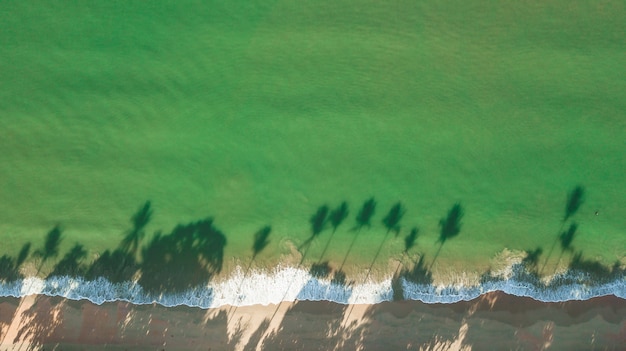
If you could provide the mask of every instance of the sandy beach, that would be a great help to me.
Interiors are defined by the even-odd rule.
[[[77,301],[39,295],[22,298],[0,298],[0,329],[2,350],[242,350],[489,350],[623,350],[626,343],[626,300],[611,296],[559,303],[545,303],[495,292],[470,301],[448,304],[427,304],[415,301],[388,302],[372,305],[344,305],[328,302],[302,301],[277,305],[236,307],[225,306],[218,309],[204,309],[181,306],[169,308],[158,305],[135,305],[125,302],[115,302],[96,305],[87,301]]]

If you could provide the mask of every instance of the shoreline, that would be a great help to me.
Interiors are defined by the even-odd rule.
[[[528,297],[541,302],[565,302],[575,300],[587,300],[602,296],[612,295],[626,300],[626,279],[622,273],[608,280],[596,280],[584,272],[568,271],[554,275],[550,281],[546,282],[530,274],[523,265],[517,263],[496,275],[485,276],[479,281],[468,279],[443,283],[425,279],[417,274],[426,272],[412,272],[391,276],[367,275],[356,280],[334,281],[327,277],[319,277],[304,269],[293,267],[278,267],[271,271],[253,271],[247,274],[240,266],[228,279],[217,280],[193,287],[186,287],[176,291],[143,289],[136,281],[113,283],[103,278],[88,280],[63,276],[44,279],[32,277],[10,282],[0,283],[0,297],[23,297],[37,295],[67,298],[73,300],[87,300],[96,304],[119,301],[141,305],[157,303],[165,307],[187,306],[209,309],[232,305],[240,307],[245,306],[279,304],[284,302],[307,301],[327,301],[345,305],[368,304],[407,300],[429,303],[454,303],[471,300],[492,292],[501,292],[519,297]]]
[[[596,297],[588,300],[555,303],[537,301],[530,298],[513,296],[502,292],[490,292],[472,300],[446,304],[430,304],[417,301],[393,301],[369,305],[359,304],[344,305],[331,302],[298,301],[275,304],[238,307],[229,306],[207,309],[186,306],[166,307],[157,304],[139,305],[118,301],[97,305],[87,301],[75,301],[63,298],[34,295],[24,298],[0,297],[0,348],[10,350],[26,345],[34,347],[58,347],[73,349],[122,349],[229,350],[279,350],[283,349],[316,350],[363,349],[367,350],[436,348],[441,349],[539,349],[548,347],[552,350],[589,348],[618,349],[626,339],[626,300],[613,296]]]

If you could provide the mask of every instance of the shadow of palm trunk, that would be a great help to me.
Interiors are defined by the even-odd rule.
[[[245,280],[248,275],[252,265],[258,255],[268,246],[270,242],[268,238],[271,232],[271,226],[268,225],[263,227],[254,234],[254,239],[252,248],[253,254],[240,282],[228,312],[228,318],[227,323],[229,323],[233,316],[237,308],[235,304],[241,291],[241,289]]]
[[[439,255],[442,249],[444,242],[441,242],[441,243],[434,257],[428,270],[431,271],[432,271],[433,266]]]
[[[418,227],[414,227],[404,239],[404,250],[402,251],[402,255],[394,273],[392,277],[392,282],[393,300],[395,301],[404,300],[404,293],[402,283],[400,279],[400,267],[405,268],[404,259],[410,258],[408,252],[414,247],[419,231]]]
[[[318,263],[320,263],[325,255],[335,234],[336,230],[337,229],[334,229],[329,237],[325,246],[318,260]]]
[[[455,203],[448,212],[446,216],[439,221],[440,231],[440,236],[438,240],[441,244],[432,261],[429,271],[431,270],[440,253],[443,246],[446,241],[459,235],[461,228],[461,220],[464,215],[464,210],[460,203]]]
[[[540,271],[539,270],[540,275],[543,272],[554,249],[561,236],[561,234],[568,219],[575,215],[584,202],[585,194],[585,189],[582,185],[578,185],[569,192],[567,197],[564,216],[561,222],[561,225],[557,233],[557,237],[555,239]],[[575,227],[573,229],[575,232]],[[558,269],[558,262],[557,267]]]
[[[559,256],[553,272],[553,275],[556,274],[557,271],[560,263],[562,259],[563,253],[564,255],[564,250],[562,250]]]
[[[402,257],[400,257],[400,261],[398,262],[398,266],[396,266],[396,270],[394,271],[392,276],[392,280],[399,278],[398,272],[399,273],[400,271],[400,267],[404,267],[404,263],[403,260],[408,256],[408,252],[406,251],[402,251]]]
[[[400,261],[399,261],[395,271],[394,272],[393,277],[395,277],[397,276],[400,269],[400,268],[405,266],[403,260],[404,259],[408,257],[408,251],[403,251],[402,254]]]
[[[36,276],[38,276],[43,268],[44,265],[49,259],[57,256],[59,252],[59,248],[62,237],[62,231],[58,225],[51,230],[46,234],[44,245],[42,249],[35,252],[37,254],[41,256],[42,260],[36,272]]]
[[[561,246],[561,251],[555,268],[554,275],[558,269],[560,262],[565,251],[571,251],[572,249],[571,244],[574,239],[578,225],[575,223],[571,223],[569,228],[561,233],[558,238],[560,242]]]
[[[387,238],[390,231],[391,230],[388,230],[385,235],[369,267],[366,275],[363,281],[363,284],[367,283],[368,280],[374,265],[385,243]],[[351,320],[349,319],[354,308],[355,304],[353,304],[350,309],[345,320]]]
[[[276,315],[290,290],[293,283],[295,279],[295,276],[289,283],[286,289],[284,294],[276,307],[275,311],[274,312],[269,320],[270,325]],[[300,268],[302,265],[307,255],[311,245],[312,239],[311,240],[307,240],[307,242],[299,247],[302,247],[306,245],[306,249],[303,253],[302,257],[296,268]]]
[[[565,225],[565,221],[562,221],[560,227],[554,240],[541,268],[538,273],[542,274],[543,273],[546,266],[559,240],[559,236],[560,234],[563,230]]]
[[[233,297],[233,301],[230,306],[227,315],[229,316],[227,320],[227,325],[231,321],[238,307],[236,304],[242,287],[254,261],[255,261],[256,255],[254,255],[251,259],[245,270],[241,280],[236,290],[235,296]]]
[[[392,282],[393,300],[396,301],[404,300],[404,293],[402,285],[400,280],[401,276],[400,271],[400,267],[405,268],[405,264],[402,260],[408,257],[408,251],[406,250],[402,252],[402,256],[392,276]]]
[[[353,238],[353,239],[339,268],[338,271],[342,271],[343,268],[351,252],[351,251],[355,244],[357,239],[360,234],[360,229],[357,229],[357,232]]]
[[[298,264],[298,267],[300,267],[303,263],[307,256],[311,245],[310,241],[307,245],[305,250],[304,251],[300,261]]]
[[[371,263],[369,267],[366,275],[364,279],[363,283],[366,283],[371,273],[373,267],[385,243],[390,231],[387,231]]]

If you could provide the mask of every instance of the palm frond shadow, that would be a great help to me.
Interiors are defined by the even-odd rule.
[[[328,220],[329,207],[326,205],[321,205],[317,210],[315,214],[310,218],[309,222],[311,226],[311,234],[302,244],[298,246],[298,250],[300,251],[304,248],[309,246],[313,240],[318,237],[325,228]]]
[[[141,242],[145,238],[145,233],[144,229],[152,218],[152,212],[151,201],[146,201],[131,218],[132,228],[122,240],[119,247],[123,252],[132,254],[133,257],[135,257],[140,248]]]
[[[52,271],[48,276],[71,276],[75,277],[84,276],[85,272],[84,266],[82,264],[87,255],[87,252],[82,244],[76,243],[63,257],[59,262],[57,262]]]
[[[43,247],[35,251],[33,255],[41,258],[40,264],[38,268],[37,273],[38,274],[40,273],[45,263],[50,259],[56,257],[59,253],[59,249],[62,239],[62,231],[59,225],[57,225],[47,233],[45,238]]]
[[[212,276],[220,272],[222,268],[224,255],[224,248],[227,242],[226,237],[221,231],[214,226],[212,217],[200,221],[178,226],[168,235],[156,234],[142,251],[141,276],[138,283],[149,293],[177,292],[182,291],[207,283]]]
[[[253,251],[253,256],[252,261],[259,253],[265,249],[270,242],[268,238],[271,232],[271,226],[265,226],[256,232],[254,236]]]
[[[565,212],[564,216],[562,221],[565,222],[576,213],[584,202],[584,197],[585,191],[584,186],[578,185],[569,193],[567,198]]]
[[[576,214],[584,202],[585,192],[585,187],[578,185],[568,193],[566,201],[564,216],[560,224],[560,227],[549,251],[539,272],[543,272],[556,247],[557,244],[560,240],[562,248],[564,244],[569,245],[573,239],[573,236],[576,230],[576,224],[574,223],[574,227],[570,226],[569,230],[565,232],[562,232],[565,227],[567,220]],[[559,263],[563,252],[562,251],[559,258]],[[570,243],[567,244],[568,239]],[[568,237],[569,234],[572,237]],[[558,263],[556,267],[558,269]]]
[[[396,238],[399,234],[400,230],[400,222],[406,211],[402,205],[400,201],[393,206],[385,217],[382,222],[387,230],[387,232],[391,231],[395,231]]]
[[[425,255],[421,254],[418,261],[414,261],[411,267],[404,267],[398,272],[397,270],[392,279],[392,283],[393,297],[394,301],[400,301],[405,299],[405,293],[403,284],[403,280],[414,284],[423,285],[429,285],[433,283],[432,273],[427,267],[425,259]]]
[[[25,243],[18,254],[15,258],[7,254],[0,257],[0,282],[10,282],[18,280],[24,278],[24,277],[20,271],[21,266],[25,262],[29,255],[31,246],[30,242]]]
[[[377,203],[375,199],[372,197],[365,201],[356,217],[356,226],[352,229],[358,231],[365,226],[371,227],[371,220],[375,212]]]
[[[460,233],[461,227],[461,220],[464,214],[464,211],[460,203],[455,203],[452,207],[448,212],[446,217],[442,218],[439,222],[440,230],[440,235],[438,241],[440,245],[432,261],[429,269],[432,270],[433,266],[439,255],[444,244],[449,240],[455,237]]]

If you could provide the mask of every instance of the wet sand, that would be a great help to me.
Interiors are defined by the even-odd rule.
[[[626,349],[626,300],[612,296],[560,303],[546,303],[496,292],[484,295],[472,301],[449,304],[426,304],[415,301],[390,302],[373,305],[344,305],[328,302],[305,301],[264,306],[229,307],[208,310],[183,306],[171,308],[155,305],[135,305],[125,302],[115,302],[98,305],[85,301],[74,301],[56,297],[34,296],[23,298],[0,298],[0,350],[9,350],[268,350],[490,350],[622,350]]]

